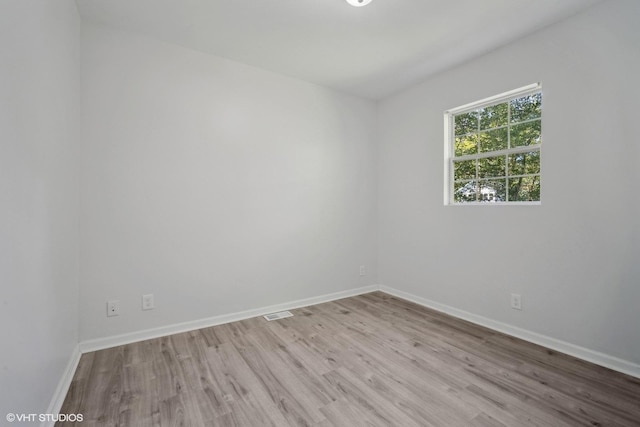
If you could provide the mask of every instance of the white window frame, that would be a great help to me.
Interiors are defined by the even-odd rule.
[[[453,166],[455,137],[454,132],[454,116],[460,114],[506,102],[525,96],[543,92],[541,83],[535,83],[529,85],[448,110],[444,112],[444,127],[445,131],[444,146],[444,205],[451,206],[502,206],[525,205],[540,205],[542,201],[508,201],[508,187],[507,190],[507,201],[497,203],[473,202],[455,203],[454,198],[454,170]],[[535,151],[541,152],[541,143],[532,145],[461,156],[457,157],[458,160],[468,160]],[[542,173],[540,172],[540,179],[542,182]],[[539,119],[534,120],[542,120],[542,115]]]

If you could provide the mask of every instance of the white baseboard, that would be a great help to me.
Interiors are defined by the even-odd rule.
[[[382,285],[378,288],[383,292],[450,315],[496,331],[540,345],[613,370],[635,377],[640,379],[640,365],[632,362],[553,338],[481,316],[402,291]]]
[[[79,345],[81,354],[140,341],[194,330],[246,319],[284,310],[289,310],[371,292],[379,290],[378,285],[372,285],[318,296],[240,312],[225,314],[203,319],[176,324],[119,335],[83,341]]]
[[[372,292],[379,290],[386,293],[415,303],[523,340],[531,342],[640,379],[640,365],[632,362],[517,327],[481,316],[383,285],[373,285],[279,304],[245,311],[227,314],[125,334],[80,342],[74,349],[64,373],[59,383],[48,409],[46,413],[59,413],[78,365],[81,354],[130,343],[232,322],[285,310],[290,310]],[[46,423],[42,426],[54,425]]]
[[[69,389],[78,365],[81,356],[80,345],[75,345],[68,363],[55,391],[46,413],[49,414],[59,414]],[[50,426],[54,426],[55,422],[53,420],[48,422],[43,422],[41,427]]]

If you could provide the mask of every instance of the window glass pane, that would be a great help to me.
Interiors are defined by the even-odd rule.
[[[473,202],[477,201],[477,193],[478,189],[477,186],[476,181],[468,181],[464,182],[454,182],[454,202]]]
[[[508,148],[507,129],[508,128],[504,128],[480,133],[478,137],[479,139],[479,144],[480,152],[485,152],[506,149]]]
[[[541,143],[541,123],[540,119],[535,121],[516,125],[510,127],[511,147],[526,146]]]
[[[479,165],[478,168],[478,176],[481,178],[485,178],[498,177],[505,176],[505,156],[495,157],[483,158],[478,160]]]
[[[504,103],[493,106],[486,107],[479,110],[480,128],[483,129],[488,129],[503,126],[508,124],[508,115],[509,103]]]
[[[509,201],[540,201],[540,176],[529,177],[513,178],[509,179]]]
[[[524,202],[540,202],[542,93],[539,85],[530,85],[525,87],[500,94],[451,110],[462,112],[458,114],[448,113],[446,135],[450,145],[446,149],[445,167],[451,169],[449,186],[447,191],[454,193],[449,195],[453,204]],[[529,95],[532,90],[540,92]]]
[[[476,110],[468,113],[457,115],[455,117],[455,135],[457,136],[466,134],[478,131],[478,119]]]
[[[511,176],[515,175],[536,174],[540,173],[540,151],[533,151],[535,152],[518,153],[509,155],[509,175]]]
[[[469,154],[477,154],[477,135],[473,134],[462,137],[455,137],[455,156],[459,156]]]
[[[476,176],[476,160],[469,160],[465,161],[460,161],[454,162],[454,180],[465,180],[474,179]]]
[[[536,94],[530,95],[515,99],[510,102],[511,114],[511,122],[518,122],[541,117],[542,93],[538,93]]]
[[[484,202],[502,202],[506,201],[506,184],[504,179],[499,180],[480,180],[479,197],[479,201]]]

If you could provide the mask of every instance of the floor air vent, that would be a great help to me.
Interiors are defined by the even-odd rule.
[[[268,321],[269,321],[281,319],[289,317],[291,317],[294,315],[289,311],[281,311],[283,312],[279,312],[266,315],[262,316]]]

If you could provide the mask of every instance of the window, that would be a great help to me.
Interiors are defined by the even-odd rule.
[[[541,147],[542,93],[540,84],[535,84],[453,109],[445,113],[445,171],[446,177],[445,204],[467,204],[504,203],[536,204],[540,202],[541,170]]]

